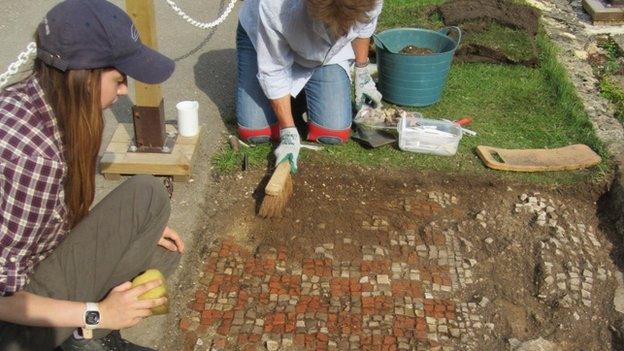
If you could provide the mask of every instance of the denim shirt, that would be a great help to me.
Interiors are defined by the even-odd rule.
[[[257,51],[258,69],[258,80],[266,96],[271,100],[288,95],[297,96],[311,77],[316,67],[327,65],[338,64],[348,73],[350,63],[355,57],[351,42],[357,38],[370,38],[374,33],[384,0],[379,0],[376,8],[367,14],[370,21],[366,23],[356,23],[346,36],[332,40],[327,27],[321,22],[313,19],[309,16],[305,7],[305,0],[246,0],[240,13],[239,20]]]

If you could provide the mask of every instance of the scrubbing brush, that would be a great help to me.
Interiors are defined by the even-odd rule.
[[[283,162],[278,165],[265,188],[265,195],[259,210],[259,216],[266,218],[282,217],[283,212],[288,202],[293,193],[293,180],[291,174],[291,169],[290,162]]]

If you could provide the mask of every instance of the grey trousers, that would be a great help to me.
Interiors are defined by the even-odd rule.
[[[166,275],[172,274],[181,256],[156,245],[161,237],[170,215],[170,205],[169,198],[162,183],[152,176],[134,176],[115,189],[99,203],[92,210],[67,236],[48,258],[41,262],[31,276],[25,290],[35,294],[56,299],[85,302],[94,302],[101,301],[113,287],[131,279],[149,268],[157,268]],[[48,328],[30,327],[0,322],[0,351],[43,351],[55,349],[73,333],[74,328]],[[93,333],[95,338],[107,335],[111,331],[97,330]]]

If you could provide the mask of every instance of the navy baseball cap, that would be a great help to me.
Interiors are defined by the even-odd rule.
[[[51,9],[37,28],[38,45],[37,56],[47,64],[63,71],[75,69],[92,69],[112,67],[141,82],[148,84],[162,83],[171,76],[175,67],[174,61],[141,43],[138,32],[131,19],[123,10],[106,0],[65,0]]]

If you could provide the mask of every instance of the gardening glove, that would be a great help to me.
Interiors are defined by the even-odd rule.
[[[382,95],[377,89],[375,84],[368,69],[368,63],[363,67],[358,67],[356,64],[355,71],[355,99],[356,109],[359,111],[369,101],[371,106],[376,109],[381,108],[381,103]]]
[[[276,166],[283,162],[290,161],[291,171],[292,174],[296,173],[297,169],[297,162],[301,146],[300,141],[300,137],[296,127],[289,127],[280,130],[280,145],[275,149],[274,153],[276,157]]]

